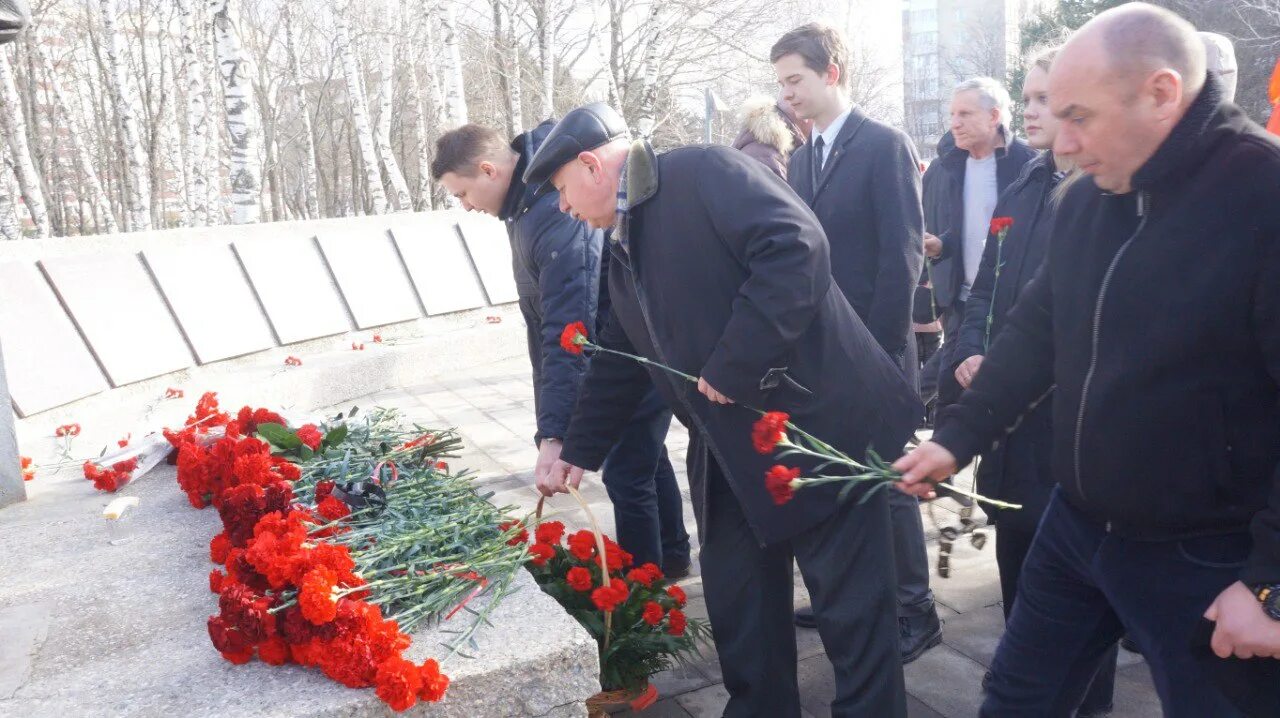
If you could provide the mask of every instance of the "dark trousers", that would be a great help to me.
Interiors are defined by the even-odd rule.
[[[1102,659],[1125,632],[1136,641],[1148,663],[1165,715],[1174,718],[1220,718],[1240,715],[1196,664],[1191,648],[1192,633],[1207,608],[1222,590],[1235,581],[1252,545],[1248,534],[1204,537],[1177,541],[1137,541],[1116,536],[1069,505],[1060,489],[1055,489],[1024,563],[1012,612],[992,665],[992,676],[981,715],[1002,718],[1010,716],[1047,717],[1066,715],[1061,707],[1078,704]]]
[[[682,496],[664,443],[672,417],[671,410],[655,389],[651,388],[618,442],[607,457],[603,467],[603,482],[614,509],[616,539],[622,548],[633,555],[636,565],[647,563],[674,568],[690,562],[689,537],[684,525]]]
[[[798,564],[812,599],[818,630],[835,671],[836,694],[830,710],[835,718],[890,718],[906,716],[904,681],[899,655],[888,508],[883,493],[859,504],[856,497],[842,503],[835,514],[822,524],[790,540],[762,547],[745,519],[742,509],[715,460],[707,457],[707,522],[700,560],[707,608],[726,689],[730,695],[724,717],[797,718],[801,715],[793,609],[793,560]]]
[[[1024,562],[1030,549],[1035,533],[1034,529],[1028,530],[1013,520],[997,524],[996,557],[1001,587],[1005,619],[1008,623],[1017,595],[1017,586]],[[1113,704],[1118,644],[1114,644],[1100,660],[1097,670],[1079,706],[1080,713],[1096,713],[1109,709]]]
[[[942,347],[936,354],[938,359],[937,396],[937,406],[938,410],[957,401],[963,389],[955,377],[954,364],[966,358],[954,356],[961,326],[963,322],[966,302],[957,300],[943,314],[944,337]]]

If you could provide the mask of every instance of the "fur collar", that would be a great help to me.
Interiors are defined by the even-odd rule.
[[[652,146],[644,139],[633,142],[627,158],[627,201],[628,209],[634,208],[651,198],[657,193],[659,185],[657,158]]]

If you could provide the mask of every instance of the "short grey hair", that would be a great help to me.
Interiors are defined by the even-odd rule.
[[[976,92],[985,110],[998,109],[1000,126],[1007,131],[1011,115],[1011,109],[1012,101],[1006,88],[996,80],[990,77],[980,76],[967,79],[957,84],[953,91],[953,95],[968,91]]]

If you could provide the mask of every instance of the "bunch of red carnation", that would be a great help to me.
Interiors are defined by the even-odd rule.
[[[262,409],[243,408],[234,419],[218,410],[215,395],[206,394],[188,424],[195,431],[165,432],[178,452],[178,481],[194,507],[216,506],[224,528],[210,543],[210,558],[224,567],[209,574],[209,589],[219,595],[218,611],[206,624],[213,645],[227,661],[242,665],[255,657],[271,666],[292,663],[316,668],[332,679],[352,688],[374,687],[379,698],[399,712],[421,701],[434,702],[443,699],[449,681],[433,658],[418,665],[402,657],[411,639],[369,599],[371,589],[355,571],[356,564],[347,547],[324,539],[344,530],[349,508],[327,492],[316,491],[318,504],[310,508],[296,503],[292,485],[301,472],[289,461],[272,455],[268,444],[246,435],[265,423],[284,423],[280,416]],[[207,442],[208,426],[226,426],[225,436]]]
[[[602,686],[607,690],[634,688],[670,661],[695,653],[706,628],[701,622],[689,620],[683,611],[687,600],[683,590],[670,582],[652,562],[635,567],[633,556],[605,535],[600,543],[592,531],[582,530],[567,535],[563,523],[547,520],[536,527],[528,547],[528,568],[544,591],[556,598],[596,639],[602,650]],[[516,543],[529,541],[527,530],[515,521],[499,526]],[[602,542],[607,575],[602,569],[599,553]],[[606,637],[603,614],[612,616]],[[607,660],[603,659],[606,638],[611,648]]]
[[[83,470],[85,478],[93,482],[94,487],[99,490],[113,492],[129,482],[138,464],[137,458],[132,458],[113,463],[109,468],[102,467],[90,460],[84,463]]]

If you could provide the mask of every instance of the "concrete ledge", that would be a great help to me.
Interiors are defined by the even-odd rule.
[[[0,628],[4,633],[6,665],[0,665],[0,715],[60,718],[71,716],[379,716],[392,714],[371,690],[349,690],[306,668],[268,666],[257,661],[238,667],[221,660],[208,641],[204,620],[216,610],[216,598],[208,590],[208,542],[219,526],[215,511],[191,509],[177,487],[173,468],[163,466],[119,492],[140,497],[129,542],[110,546],[101,509],[109,499],[69,469],[55,480],[44,480],[31,500],[0,511],[0,542],[13,548],[0,554]],[[442,704],[418,707],[411,714],[463,718],[491,716],[586,716],[583,700],[599,690],[597,648],[584,630],[522,570],[516,579],[517,592],[505,599],[478,633],[474,660],[457,656],[443,666],[453,682]],[[464,612],[451,623],[417,632],[409,656],[416,660],[443,653],[442,645],[469,620]],[[317,360],[314,371],[325,376],[352,374],[350,362],[334,359],[330,365]],[[361,369],[381,365],[385,374],[395,373],[395,359],[360,361]],[[15,620],[25,622],[21,644],[6,627]],[[33,606],[45,607],[40,621],[27,620]],[[347,391],[366,393],[354,384]]]

